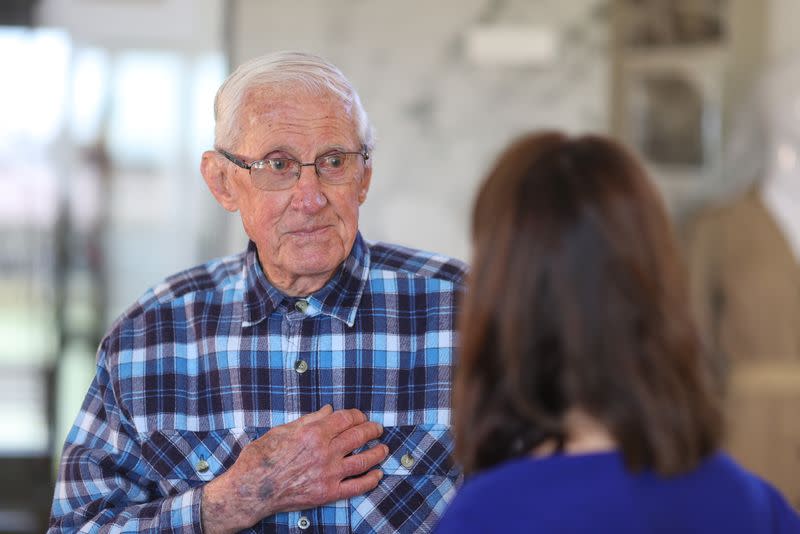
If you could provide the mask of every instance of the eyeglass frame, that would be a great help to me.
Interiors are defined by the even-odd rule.
[[[313,162],[305,163],[292,157],[272,158],[264,158],[255,160],[248,164],[231,153],[221,148],[215,147],[215,151],[219,153],[228,160],[241,168],[248,170],[252,181],[252,168],[256,163],[270,159],[280,159],[289,160],[297,163],[299,167],[294,183],[296,184],[302,174],[302,167],[313,166],[317,177],[321,179],[319,169],[317,166],[317,161],[322,158],[337,154],[342,155],[362,155],[365,164],[370,159],[370,155],[366,145],[362,145],[362,151],[346,151],[334,150],[328,153],[317,156]],[[290,189],[292,187],[282,189],[271,190],[277,191]],[[269,191],[271,189],[261,189],[256,186],[259,189]]]

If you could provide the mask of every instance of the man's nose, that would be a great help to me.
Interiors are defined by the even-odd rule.
[[[311,165],[304,165],[300,167],[300,175],[294,189],[295,189],[292,200],[292,208],[309,213],[314,213],[320,210],[326,206],[328,201],[322,190],[321,184],[317,175],[315,167],[312,163]]]

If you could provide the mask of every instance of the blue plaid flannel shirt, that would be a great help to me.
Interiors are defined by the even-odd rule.
[[[253,242],[243,254],[213,261],[174,276],[149,291],[116,322],[99,347],[96,375],[64,446],[52,509],[50,531],[169,532],[201,532],[200,506],[202,485],[230,467],[244,446],[270,429],[330,404],[336,409],[358,408],[386,428],[381,440],[392,452],[380,466],[385,475],[378,487],[367,494],[316,508],[270,516],[245,532],[423,532],[431,530],[455,491],[460,476],[450,457],[454,445],[449,431],[451,374],[453,361],[455,301],[465,270],[463,263],[441,256],[385,244],[368,245],[359,234],[349,257],[328,284],[299,304],[271,286],[261,270]],[[400,460],[406,453],[415,459],[413,465]]]

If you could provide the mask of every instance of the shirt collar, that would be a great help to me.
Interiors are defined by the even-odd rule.
[[[305,313],[306,317],[321,314],[337,318],[352,327],[360,300],[367,282],[370,264],[369,247],[358,232],[349,256],[338,268],[332,278],[321,288],[306,298],[309,305]],[[283,309],[288,312],[294,308],[288,304],[298,299],[285,295],[270,283],[263,271],[259,261],[255,243],[250,241],[246,252],[245,265],[244,326],[257,324],[277,310]]]

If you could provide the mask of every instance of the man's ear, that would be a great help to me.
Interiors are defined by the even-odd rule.
[[[222,157],[216,151],[205,151],[202,156],[200,169],[206,184],[217,201],[222,207],[228,211],[234,212],[238,210],[238,205],[235,193],[231,188],[230,177],[227,170],[223,165]]]
[[[369,188],[371,182],[372,166],[370,165],[364,167],[364,173],[361,180],[358,185],[358,196],[359,204],[363,204],[366,199]]]

